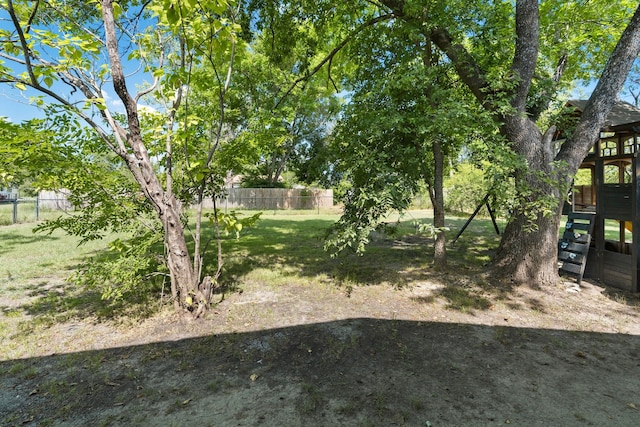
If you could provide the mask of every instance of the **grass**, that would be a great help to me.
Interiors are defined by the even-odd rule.
[[[117,236],[109,236],[103,240],[90,242],[79,247],[79,238],[68,235],[61,231],[56,231],[50,235],[32,232],[36,223],[24,223],[0,227],[0,237],[2,241],[0,248],[0,283],[6,282],[10,287],[12,283],[18,284],[22,281],[42,277],[50,277],[52,272],[57,272],[64,276],[74,269],[86,257],[105,249],[107,243]]]
[[[37,214],[36,209],[36,204],[35,199],[32,200],[24,200],[19,202],[16,207],[16,217],[17,223],[34,223],[39,219],[41,220],[59,214],[48,209],[41,209]],[[9,203],[4,202],[0,204],[0,226],[9,225],[14,224],[14,203]]]
[[[150,425],[157,421],[156,413],[167,418],[166,426],[195,412],[205,395],[219,401],[233,400],[243,392],[252,406],[258,395],[267,399],[271,408],[286,407],[303,420],[317,420],[334,412],[354,425],[426,425],[437,409],[436,403],[455,391],[454,386],[464,387],[470,372],[485,371],[505,360],[531,360],[512,356],[523,348],[534,348],[540,331],[513,329],[519,318],[531,329],[575,315],[573,309],[555,313],[551,298],[582,307],[589,294],[583,300],[550,288],[549,300],[537,301],[547,293],[533,293],[535,298],[526,299],[485,282],[478,282],[482,266],[500,240],[489,219],[476,218],[449,253],[450,270],[436,272],[431,266],[432,240],[415,232],[415,221],[431,221],[430,211],[413,211],[401,218],[391,217],[392,235],[377,235],[365,255],[342,254],[332,259],[323,249],[324,230],[338,218],[337,213],[266,212],[255,228],[244,230],[242,238],[224,240],[225,286],[230,295],[199,323],[179,317],[168,308],[150,320],[139,320],[122,311],[129,324],[101,316],[113,307],[86,289],[76,288],[64,280],[83,262],[101,254],[105,241],[78,247],[76,239],[56,233],[50,236],[33,235],[28,224],[0,227],[2,265],[12,266],[12,279],[0,278],[0,375],[10,380],[12,400],[22,384],[30,384],[20,394],[34,392],[31,407],[1,419],[0,424],[19,425],[43,412],[39,401],[46,402],[49,418],[73,421],[86,412],[100,413],[93,425]],[[573,361],[578,351],[597,357],[585,344],[571,345],[566,335],[542,332],[544,358],[566,353]],[[450,240],[467,218],[448,218]],[[490,383],[481,383],[477,396],[491,391]],[[619,299],[628,304],[617,309],[632,309],[633,299]],[[613,359],[610,355],[599,347],[599,358]],[[20,266],[21,258],[33,256],[28,265]],[[216,254],[208,253],[207,263],[212,264]],[[540,307],[532,319],[530,307]],[[250,417],[233,422],[249,424]],[[535,367],[546,370],[552,364]],[[431,380],[443,376],[442,383]],[[525,288],[522,295],[533,295]]]
[[[279,292],[282,285],[294,283],[299,292],[322,290],[328,296],[340,293],[348,296],[358,287],[384,284],[397,289],[432,275],[431,260],[433,251],[429,237],[416,235],[416,222],[431,221],[431,211],[412,211],[402,216],[390,216],[386,221],[393,226],[392,235],[378,235],[362,257],[348,252],[333,258],[323,249],[325,230],[339,218],[336,212],[289,211],[285,212],[265,212],[256,227],[244,230],[240,239],[228,238],[222,243],[225,268],[221,289],[225,292],[241,292],[243,287],[249,286],[260,290],[264,299]],[[155,313],[162,306],[150,300],[127,298],[114,303],[102,300],[98,291],[81,287],[68,280],[84,262],[95,262],[103,255],[109,241],[122,236],[108,235],[104,239],[79,246],[79,239],[59,231],[49,235],[31,232],[35,223],[0,226],[0,319],[0,346],[7,355],[16,354],[31,334],[60,323],[89,318],[132,322]],[[488,219],[476,218],[449,252],[449,261],[456,270],[467,271],[486,262],[499,239]],[[460,287],[442,294],[452,309],[464,312],[487,308],[488,304],[481,296]],[[278,314],[257,310],[255,304],[241,305],[235,316],[241,316],[253,324]],[[447,219],[450,240],[465,222],[464,218]],[[204,263],[211,269],[215,268],[215,245],[211,244]],[[206,229],[204,238],[212,238],[212,229]]]
[[[430,211],[412,211],[401,217],[391,216],[386,220],[394,225],[393,237],[383,236],[375,241],[361,258],[347,252],[332,259],[323,249],[325,231],[339,216],[332,212],[287,211],[275,213],[265,212],[255,228],[244,230],[240,240],[229,238],[223,244],[227,285],[232,289],[237,279],[258,280],[267,287],[276,287],[280,281],[289,278],[316,282],[328,277],[336,279],[347,286],[390,282],[401,283],[414,277],[429,266],[432,249],[424,236],[417,236],[415,223],[431,221]],[[81,264],[105,249],[108,242],[120,236],[107,235],[105,239],[78,246],[79,239],[59,231],[49,235],[32,232],[33,222],[0,227],[0,295],[7,297],[26,291],[33,296],[45,297],[51,284],[64,282]],[[461,266],[481,265],[487,261],[499,239],[488,219],[476,218],[458,241],[455,250],[450,251],[450,261]],[[452,218],[447,220],[450,240],[460,228],[466,219]],[[415,244],[394,245],[392,238],[409,235],[415,236]],[[212,270],[215,266],[215,254],[211,249],[204,259]],[[383,253],[387,269],[382,275],[379,266],[379,257]],[[205,239],[212,238],[212,229],[205,232]],[[5,315],[10,315],[11,310],[5,310]]]

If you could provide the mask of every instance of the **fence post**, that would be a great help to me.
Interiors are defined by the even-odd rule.
[[[35,220],[38,221],[39,219],[39,192],[36,197],[35,206]]]
[[[17,222],[17,211],[18,201],[16,198],[13,203],[13,224],[16,224]]]

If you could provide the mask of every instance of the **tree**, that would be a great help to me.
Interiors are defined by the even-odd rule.
[[[335,34],[344,34],[325,60],[308,67],[312,71],[334,59],[339,49],[350,41],[363,27],[382,22],[398,22],[415,29],[447,56],[459,78],[469,89],[481,107],[492,116],[504,139],[503,150],[515,152],[519,159],[511,165],[516,198],[513,204],[513,214],[503,235],[494,263],[498,276],[509,276],[515,282],[548,283],[557,281],[556,244],[562,202],[571,179],[594,142],[640,48],[640,10],[634,2],[612,2],[604,1],[576,2],[526,0],[485,2],[467,1],[429,2],[405,0],[381,0],[377,2],[351,2],[349,12],[336,19],[330,41],[336,40]],[[599,81],[572,136],[556,151],[553,141],[555,126],[544,119],[543,113],[548,110],[558,95],[577,79],[587,80],[600,74]],[[315,1],[308,15],[322,23],[327,21],[327,14],[341,8],[339,4]],[[415,56],[420,57],[423,52],[416,48]]]
[[[636,107],[640,107],[640,65],[637,60],[633,66],[629,76],[625,85],[625,90],[633,99],[633,103]]]
[[[320,158],[311,158],[310,153],[317,154],[321,152],[339,109],[340,100],[321,78],[311,79],[301,86],[287,92],[293,82],[297,77],[296,70],[298,66],[296,59],[301,53],[281,57],[269,56],[269,42],[264,34],[258,34],[251,43],[252,55],[244,57],[243,61],[238,64],[236,84],[239,109],[246,121],[243,125],[241,137],[257,148],[255,154],[259,156],[245,180],[246,186],[260,186],[275,187],[281,185],[280,180],[284,171],[289,170],[297,174],[301,181],[309,182],[322,174],[311,166]],[[294,50],[307,52],[303,40],[294,41]]]
[[[518,1],[516,5],[516,41],[511,70],[516,85],[507,93],[511,109],[505,114],[499,114],[502,132],[515,152],[527,161],[527,168],[516,172],[515,179],[521,202],[505,231],[494,263],[501,272],[519,282],[550,283],[557,279],[556,244],[563,197],[581,162],[597,139],[605,118],[610,110],[635,58],[640,50],[640,7],[635,13],[612,53],[574,133],[560,148],[558,152],[554,152],[552,138],[556,126],[541,130],[534,120],[538,117],[530,115],[531,86],[538,62],[539,34],[538,1]],[[455,63],[461,77],[487,109],[493,109],[484,93],[487,89],[480,73],[468,74],[469,66],[478,64],[466,57],[458,46],[453,44],[446,34],[437,30],[431,33],[441,47]]]
[[[10,84],[22,90],[30,89],[38,94],[33,100],[40,105],[51,103],[60,112],[71,113],[96,134],[102,150],[107,150],[129,171],[141,199],[155,214],[161,228],[165,249],[165,260],[170,276],[174,304],[199,316],[209,305],[214,284],[222,266],[220,249],[217,269],[203,278],[201,232],[202,202],[211,182],[216,180],[213,160],[226,140],[225,101],[230,85],[235,56],[241,51],[236,20],[238,12],[233,3],[225,0],[208,2],[202,7],[195,2],[175,3],[164,1],[114,3],[110,0],[101,0],[97,6],[92,2],[33,2],[8,0],[1,3],[1,9],[12,28],[0,30],[0,41],[3,45],[0,83]],[[183,195],[194,195],[199,207],[196,220],[195,249],[192,257],[185,234],[183,206],[194,198],[180,199],[175,190],[175,143],[183,150],[181,174],[187,174],[191,189],[179,189]],[[216,96],[209,99],[209,108],[218,112],[194,123],[188,111],[188,100],[193,92],[211,90]],[[190,79],[198,66],[210,73],[207,87],[196,86],[204,80]],[[105,100],[109,83],[123,106],[124,112]],[[141,102],[151,96],[165,108],[157,112],[141,107]],[[206,134],[195,138],[190,130],[207,118]],[[134,83],[142,84],[137,94],[130,91]],[[147,84],[137,77],[141,72],[147,76]],[[218,214],[212,218],[219,233]],[[71,121],[72,129],[78,129],[78,123]]]
[[[362,33],[350,49],[350,54],[362,60],[348,80],[352,82],[353,95],[338,126],[335,142],[338,169],[345,174],[351,186],[347,194],[344,213],[334,230],[329,246],[339,250],[352,244],[360,251],[368,240],[369,234],[390,211],[407,209],[412,198],[422,184],[426,184],[434,209],[434,223],[429,229],[435,237],[434,264],[442,269],[446,264],[443,176],[447,157],[455,157],[467,133],[471,115],[465,90],[452,79],[451,69],[430,43],[412,29],[390,25],[383,29],[377,28]],[[367,54],[375,49],[386,50],[387,54],[381,57]],[[416,59],[414,49],[422,50],[423,54]]]
[[[4,142],[0,146],[0,188],[6,188],[17,187],[28,181],[34,180],[34,172],[32,166],[37,165],[41,168],[44,164],[38,161],[40,159],[47,156],[47,150],[42,150],[42,143],[48,139],[36,131],[35,132],[36,125],[32,122],[17,124],[8,121],[4,118],[0,116],[0,140]]]

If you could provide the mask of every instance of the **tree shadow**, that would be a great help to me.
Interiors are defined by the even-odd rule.
[[[366,285],[386,283],[402,283],[436,276],[431,264],[433,255],[433,239],[412,233],[413,226],[409,223],[403,225],[404,229],[400,235],[388,236],[379,233],[373,237],[364,254],[360,256],[353,253],[344,252],[333,258],[323,248],[323,237],[326,230],[334,223],[330,220],[316,219],[289,221],[285,219],[262,218],[258,224],[260,232],[244,236],[240,240],[226,242],[224,249],[226,260],[226,271],[233,277],[243,275],[260,268],[283,270],[285,265],[288,269],[288,274],[306,276],[326,275],[340,282],[349,282],[356,285]],[[451,267],[449,271],[461,268],[466,271],[482,269],[484,258],[489,256],[491,241],[487,241],[485,236],[475,236],[470,232],[466,239],[455,247],[449,249]],[[214,257],[209,255],[208,262],[214,261]]]
[[[243,277],[257,271],[276,271],[283,276],[314,278],[325,277],[338,287],[348,287],[387,284],[396,289],[421,281],[436,281],[451,289],[452,277],[465,277],[482,274],[500,237],[487,234],[487,228],[492,227],[490,221],[478,219],[475,225],[468,228],[463,238],[459,239],[455,246],[448,248],[449,267],[442,271],[433,267],[433,239],[416,233],[413,221],[400,222],[399,230],[390,235],[375,232],[363,255],[345,252],[333,257],[323,249],[325,232],[334,223],[330,220],[320,219],[289,220],[285,219],[262,218],[257,225],[260,231],[253,231],[237,240],[226,241],[224,246],[225,270],[222,280],[222,286],[236,287]],[[451,301],[452,308],[464,310],[470,308],[484,310],[492,305],[476,291],[462,290],[454,287],[444,296]],[[450,240],[464,220],[450,220]],[[485,291],[497,294],[508,292],[504,287],[493,289],[486,287]],[[214,255],[210,254],[206,260],[211,264],[215,262]],[[464,302],[463,297],[476,300]]]
[[[640,336],[461,324],[356,318],[323,323],[301,325],[251,332],[205,335],[193,338],[0,362],[0,425],[37,425],[49,424],[86,425],[233,425],[342,426],[431,425],[635,425],[638,419],[638,379],[633,375],[640,360]]]
[[[0,307],[5,314],[18,310],[29,316],[30,320],[23,323],[22,328],[23,332],[42,325],[48,326],[74,319],[84,319],[91,317],[99,321],[121,318],[144,319],[154,314],[161,306],[159,302],[159,292],[146,293],[142,292],[130,294],[123,298],[113,301],[104,300],[98,290],[81,286],[69,280],[55,282],[41,281],[22,288],[28,300],[17,307]]]
[[[275,271],[282,277],[318,279],[349,290],[356,286],[388,285],[395,290],[420,281],[433,281],[446,286],[436,294],[446,299],[452,309],[463,311],[488,309],[492,304],[476,290],[455,287],[456,277],[466,277],[482,271],[484,258],[491,250],[492,240],[485,235],[488,225],[477,219],[455,246],[449,249],[449,267],[445,272],[433,269],[433,239],[417,234],[412,221],[402,221],[393,235],[376,234],[362,256],[346,252],[333,258],[323,249],[325,232],[333,223],[331,219],[313,218],[300,218],[284,219],[267,217],[260,220],[256,228],[244,230],[241,239],[226,238],[223,243],[224,272],[216,291],[224,299],[224,294],[240,290],[244,278],[252,273]],[[27,290],[29,301],[20,307],[25,313],[47,324],[90,315],[102,320],[126,316],[145,318],[157,311],[163,296],[170,293],[169,284],[164,288],[159,284],[144,288],[145,292],[135,292],[115,301],[104,301],[96,288],[81,287],[72,281],[51,283],[43,281],[32,285]],[[111,256],[107,250],[93,252],[86,262],[95,263]],[[210,250],[205,259],[205,265],[214,270],[216,265],[216,254]],[[451,234],[462,224],[462,220],[450,220]],[[204,228],[204,241],[213,237],[213,228]],[[32,240],[54,237],[37,235]],[[73,268],[80,272],[82,264]],[[21,237],[15,234],[17,245]],[[210,275],[214,271],[204,271]]]
[[[59,240],[59,237],[52,236],[39,233],[35,233],[29,236],[25,236],[23,230],[12,230],[2,229],[2,244],[0,244],[0,254],[9,253],[19,246],[39,242],[49,242]]]

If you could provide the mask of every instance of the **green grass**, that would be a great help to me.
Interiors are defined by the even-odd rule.
[[[59,277],[68,275],[86,257],[105,248],[107,243],[111,238],[100,241],[95,241],[79,246],[79,238],[67,235],[61,231],[57,231],[49,235],[33,232],[34,223],[25,223],[0,227],[0,240],[2,244],[0,248],[0,283],[5,283],[9,286],[25,280],[54,275]]]
[[[17,223],[35,223],[39,217],[39,219],[45,219],[53,214],[51,210],[41,210],[37,216],[36,211],[36,200],[25,200],[19,202],[17,206],[16,215]],[[14,203],[0,203],[0,226],[14,224]]]
[[[393,233],[376,235],[362,257],[352,253],[343,253],[333,258],[323,249],[325,231],[340,217],[336,212],[288,211],[284,212],[265,212],[254,228],[244,229],[240,239],[229,237],[223,243],[224,271],[220,289],[226,293],[240,291],[248,285],[267,292],[277,292],[284,283],[301,288],[312,286],[349,295],[357,287],[383,284],[396,289],[417,281],[429,278],[435,272],[431,266],[433,251],[430,237],[416,234],[416,222],[431,222],[430,211],[412,211],[400,217],[391,215],[386,221],[394,227]],[[159,309],[159,291],[143,300],[129,296],[117,302],[103,301],[98,290],[83,288],[68,280],[85,262],[95,262],[103,256],[109,241],[122,236],[108,235],[105,239],[78,246],[79,239],[58,231],[49,235],[31,232],[35,223],[0,226],[0,333],[10,341],[0,339],[0,346],[6,344],[7,351],[13,351],[19,344],[16,340],[29,335],[35,329],[74,319],[92,318],[103,319],[117,318],[130,321],[150,315]],[[465,272],[480,268],[490,257],[499,240],[489,219],[476,218],[453,248],[449,248],[449,260],[452,270]],[[483,297],[458,289],[444,296],[452,308],[463,311],[487,308]],[[216,266],[215,242],[211,242],[205,256],[206,274],[212,274]],[[447,220],[449,240],[453,238],[467,218],[451,218]],[[204,230],[205,241],[214,235],[210,226]]]
[[[323,250],[325,230],[340,217],[336,212],[297,211],[280,211],[275,214],[269,211],[264,213],[255,227],[244,230],[239,240],[229,237],[223,243],[226,284],[232,286],[238,278],[259,280],[268,286],[276,286],[279,281],[291,278],[314,280],[330,277],[354,285],[410,280],[430,265],[433,250],[426,237],[416,235],[416,222],[431,222],[430,211],[411,211],[400,217],[393,215],[386,219],[395,229],[392,234],[376,236],[362,257],[348,252],[332,258]],[[57,231],[49,235],[31,232],[35,223],[0,226],[0,294],[24,291],[42,279],[42,283],[54,280],[63,281],[75,271],[81,263],[100,253],[115,236],[109,234],[105,239],[78,246],[79,239]],[[476,218],[449,252],[451,262],[466,266],[480,266],[488,261],[499,240],[489,219]],[[452,230],[447,233],[450,241],[464,223],[466,218],[449,218],[446,225]],[[205,260],[211,271],[215,268],[215,243],[211,242]],[[410,236],[410,244],[393,243],[404,236]],[[213,237],[213,231],[210,226],[204,233],[205,241]],[[384,257],[384,265],[380,265],[380,257]],[[242,212],[247,216],[254,212]]]

